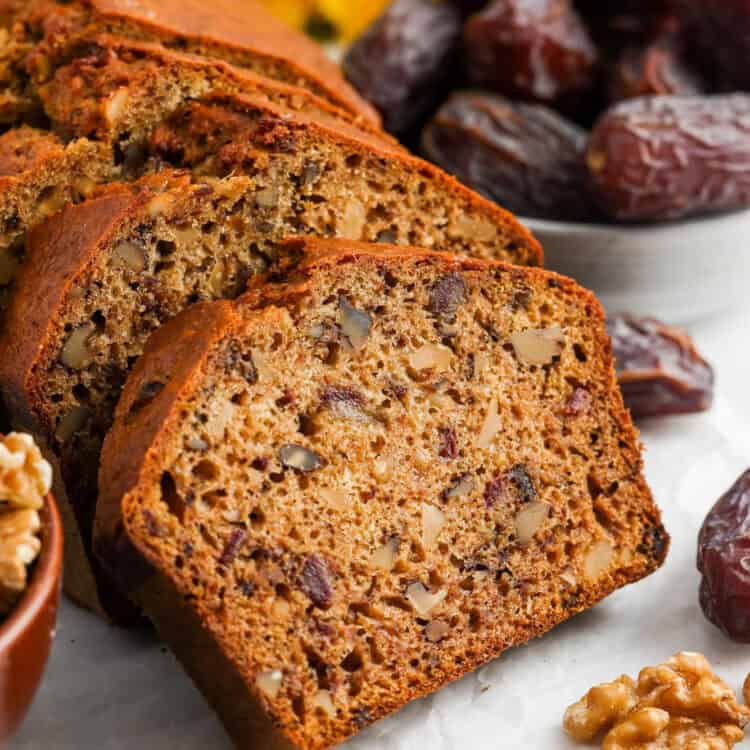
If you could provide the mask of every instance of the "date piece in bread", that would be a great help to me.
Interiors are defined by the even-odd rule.
[[[309,257],[277,286],[265,286],[234,302],[200,303],[154,334],[128,381],[102,455],[97,546],[120,582],[143,607],[221,716],[239,747],[321,750],[344,740],[366,725],[566,619],[659,567],[668,542],[642,473],[638,440],[616,384],[602,311],[592,294],[551,272],[403,249],[306,240]]]

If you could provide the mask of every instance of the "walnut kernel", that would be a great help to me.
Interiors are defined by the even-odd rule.
[[[560,327],[553,327],[547,329],[527,330],[514,333],[511,337],[511,342],[517,357],[522,363],[530,366],[534,365],[541,366],[549,364],[561,353],[565,345],[565,335]]]
[[[60,361],[66,366],[75,370],[79,370],[89,365],[92,360],[92,354],[89,347],[89,340],[95,329],[94,324],[84,324],[73,331],[68,338],[62,349],[60,356]]]
[[[49,463],[43,458],[31,435],[11,433],[0,441],[0,500],[22,508],[41,509],[44,498],[50,491],[52,482],[52,469]]]
[[[744,737],[743,729],[750,716],[750,708],[739,704],[732,690],[714,673],[705,657],[699,653],[683,652],[677,654],[663,664],[642,669],[636,681],[625,675],[612,682],[595,686],[579,701],[568,708],[563,721],[566,732],[577,741],[588,741],[605,732],[602,750],[729,750]]]

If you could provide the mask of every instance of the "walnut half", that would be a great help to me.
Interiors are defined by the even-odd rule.
[[[563,721],[566,732],[577,741],[588,741],[605,732],[602,750],[729,750],[744,737],[743,729],[750,716],[750,709],[738,703],[734,692],[714,673],[705,657],[699,653],[680,652],[663,664],[644,668],[636,681],[625,675],[612,682],[595,686],[579,701],[568,708]]]

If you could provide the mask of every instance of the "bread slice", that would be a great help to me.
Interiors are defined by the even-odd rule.
[[[250,278],[276,261],[277,242],[293,233],[375,237],[387,235],[404,242],[415,235],[425,243],[468,252],[488,253],[488,244],[453,231],[467,222],[498,218],[493,250],[499,256],[521,260],[511,239],[504,238],[516,221],[491,203],[474,203],[472,194],[435,169],[433,177],[411,164],[418,161],[394,149],[388,162],[381,150],[377,167],[345,165],[350,155],[370,154],[357,140],[332,163],[330,153],[306,148],[290,162],[288,152],[259,154],[250,174],[219,178],[164,171],[129,184],[115,184],[81,205],[68,207],[30,232],[27,261],[19,275],[0,343],[0,385],[13,421],[35,432],[59,461],[63,484],[55,488],[58,501],[71,504],[76,521],[70,535],[82,538],[84,546],[68,544],[68,559],[76,557],[75,578],[66,579],[66,590],[78,601],[100,612],[109,586],[105,580],[95,587],[91,576],[84,578],[77,571],[85,567],[95,498],[98,454],[126,375],[151,333],[185,307],[199,300],[236,297]],[[381,205],[386,196],[371,193],[370,177],[391,182],[411,177],[426,187],[421,190],[409,185],[411,200],[398,193]],[[443,205],[454,214],[449,222],[424,220],[437,213],[433,201],[442,191]],[[112,617],[124,617],[116,601]],[[350,206],[356,202],[362,215],[353,215]],[[304,131],[312,145],[313,132]]]
[[[0,312],[6,306],[18,268],[23,261],[27,228],[61,209],[64,204],[79,201],[92,193],[96,184],[112,177],[114,170],[109,157],[109,150],[102,145],[84,139],[66,143],[50,133],[29,127],[20,127],[0,135]]]
[[[45,83],[58,67],[82,41],[106,33],[158,42],[170,48],[225,60],[270,78],[303,88],[376,125],[380,123],[378,114],[344,79],[339,69],[316,43],[279,21],[258,0],[213,0],[210,4],[200,0],[79,0],[57,3],[50,0],[29,0],[14,16],[15,22],[22,25],[35,48],[25,58],[25,67],[37,84]]]
[[[96,546],[119,581],[142,606],[224,720],[238,747],[321,749],[335,745],[381,717],[591,606],[612,591],[657,569],[666,554],[668,539],[642,474],[638,439],[617,387],[602,310],[594,297],[573,282],[545,271],[392,247],[308,240],[291,243],[307,255],[278,285],[258,288],[234,302],[200,303],[155,333],[128,380],[102,455]]]
[[[84,42],[70,54],[71,60],[58,68],[48,82],[37,87],[45,112],[56,130],[66,137],[87,137],[118,142],[122,151],[132,145],[139,146],[168,112],[173,111],[189,100],[198,99],[211,92],[256,94],[292,111],[306,112],[325,120],[341,120],[394,141],[364,117],[355,115],[304,89],[277,81],[219,60],[170,50],[158,44],[103,34]]]
[[[262,181],[271,191],[269,222],[290,207],[298,219],[290,219],[292,233],[328,236],[334,234],[355,240],[392,242],[431,248],[441,242],[442,250],[530,265],[542,264],[542,248],[512,215],[457,182],[439,168],[341,122],[326,122],[302,113],[292,115],[276,105],[252,96],[212,94],[177,110],[152,134],[149,152],[175,167],[211,175],[248,174]],[[316,224],[313,233],[304,227],[309,222]],[[398,217],[407,211],[409,220]]]

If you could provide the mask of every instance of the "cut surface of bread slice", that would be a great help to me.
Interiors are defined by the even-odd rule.
[[[111,178],[117,172],[109,157],[109,150],[102,145],[82,139],[66,144],[54,135],[47,132],[27,127],[7,131],[0,138],[0,312],[6,306],[17,271],[23,260],[26,234],[28,228],[61,209],[65,204],[79,201],[91,194],[97,184]]]
[[[304,88],[378,126],[379,118],[376,112],[344,79],[339,69],[316,43],[279,21],[256,0],[215,0],[209,4],[201,0],[79,0],[74,2],[56,3],[49,0],[31,0],[15,16],[15,21],[23,26],[35,48],[25,58],[25,67],[37,84],[44,83],[80,42],[104,32],[158,42],[170,48],[225,60],[271,78]]]
[[[67,497],[79,519],[74,533],[89,540],[96,489],[97,459],[126,375],[151,333],[183,308],[199,300],[237,297],[249,279],[275,261],[278,241],[291,234],[392,236],[403,242],[416,235],[426,243],[481,253],[488,248],[466,236],[453,237],[451,224],[425,221],[433,210],[434,192],[443,191],[443,205],[451,205],[455,191],[469,214],[474,196],[440,173],[430,185],[429,176],[411,168],[412,177],[429,186],[424,190],[409,186],[414,195],[408,200],[399,192],[385,206],[373,203],[364,214],[370,195],[367,167],[358,175],[352,165],[346,166],[347,155],[361,153],[354,148],[337,155],[338,163],[332,163],[329,154],[311,152],[292,166],[271,149],[257,158],[251,175],[220,178],[165,171],[128,184],[113,185],[82,205],[68,207],[31,231],[26,263],[18,277],[0,345],[0,383],[12,418],[46,440],[59,460],[66,491],[57,488],[58,500]],[[383,150],[371,175],[393,182],[403,179],[414,159],[397,150],[388,163]],[[65,584],[79,602],[99,610],[97,591],[89,587],[83,593],[70,580]],[[480,205],[485,222],[498,216],[512,227],[515,220],[490,203]],[[495,250],[501,255],[504,225],[498,224]],[[467,215],[455,214],[455,221],[472,221]],[[357,204],[359,213],[353,215],[350,205]],[[516,258],[510,246],[506,257]]]
[[[102,455],[96,546],[123,586],[141,604],[220,714],[239,747],[324,749],[343,740],[364,726],[566,619],[660,566],[669,542],[642,474],[638,439],[617,388],[602,310],[593,296],[570,281],[545,271],[404,249],[307,240],[291,244],[307,255],[279,284],[259,287],[235,302],[199,303],[153,335],[128,380]]]
[[[277,81],[219,60],[170,50],[158,44],[109,35],[101,35],[82,43],[80,48],[71,53],[72,60],[58,68],[48,82],[37,87],[45,112],[55,129],[65,136],[88,137],[100,140],[117,140],[123,148],[132,143],[140,144],[166,115],[187,101],[200,98],[211,92],[256,94],[292,111],[307,112],[324,120],[341,120],[370,131],[390,140],[389,136],[363,117],[355,115],[302,88]]]

